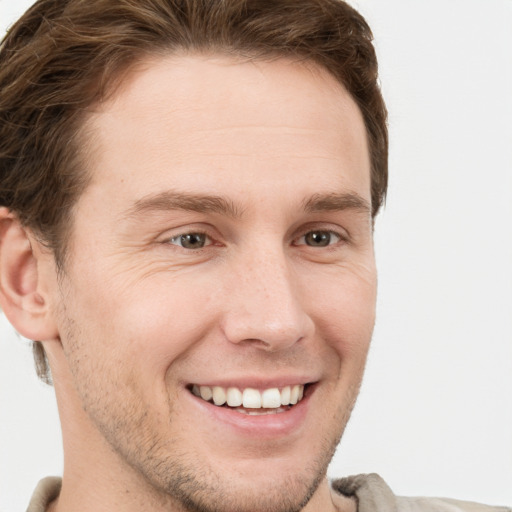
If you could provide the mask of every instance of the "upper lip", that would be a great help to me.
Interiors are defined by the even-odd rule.
[[[293,376],[285,376],[281,375],[270,378],[254,377],[245,376],[238,378],[234,377],[228,379],[224,378],[214,379],[200,379],[196,381],[191,381],[186,384],[187,387],[195,384],[199,386],[210,386],[208,387],[218,386],[228,388],[232,387],[242,389],[250,388],[262,390],[272,388],[283,388],[287,386],[293,386],[298,384],[303,385],[310,384],[318,381],[318,378],[310,376],[299,375]]]

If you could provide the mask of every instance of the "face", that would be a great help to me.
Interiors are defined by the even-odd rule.
[[[69,394],[85,412],[63,423],[63,429],[87,438],[87,451],[103,462],[109,474],[128,478],[155,499],[185,510],[293,511],[315,502],[329,462],[357,395],[374,322],[376,279],[373,252],[368,148],[362,116],[352,99],[332,77],[314,65],[281,60],[269,62],[239,62],[226,57],[181,56],[149,60],[109,102],[99,107],[90,117],[87,131],[92,134],[92,182],[76,204],[69,258],[54,304],[62,349],[61,357],[69,371],[75,391]]]

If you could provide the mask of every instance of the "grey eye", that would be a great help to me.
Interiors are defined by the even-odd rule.
[[[311,231],[303,236],[304,244],[313,247],[325,247],[335,243],[339,242],[340,236],[330,231]]]
[[[204,247],[208,244],[209,240],[208,236],[203,233],[188,233],[186,234],[180,235],[173,238],[170,241],[171,244],[177,245],[186,249],[200,249]]]

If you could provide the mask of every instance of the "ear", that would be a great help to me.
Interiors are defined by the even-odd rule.
[[[21,224],[17,217],[6,208],[0,206],[0,305],[8,319],[17,331],[26,338],[39,341],[44,341],[57,338],[58,334],[50,306],[50,292],[51,288],[40,275],[42,266],[48,266],[51,255],[42,251],[39,242]],[[46,278],[49,273],[45,272]]]

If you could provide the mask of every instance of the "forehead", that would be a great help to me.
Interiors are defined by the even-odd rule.
[[[88,132],[93,134],[92,186],[117,186],[132,183],[134,191],[143,183],[148,192],[167,186],[170,178],[190,179],[192,187],[198,188],[197,173],[211,174],[212,181],[204,181],[204,187],[221,188],[223,183],[233,184],[233,179],[243,180],[249,176],[261,178],[250,183],[255,188],[267,178],[277,187],[281,178],[287,182],[293,169],[309,168],[312,177],[321,189],[323,179],[333,179],[322,169],[338,167],[340,180],[349,180],[347,186],[369,192],[369,159],[366,133],[362,116],[356,104],[340,83],[325,70],[311,62],[302,62],[286,59],[248,61],[219,55],[177,55],[147,59],[136,67],[113,98],[99,106],[88,120]]]

